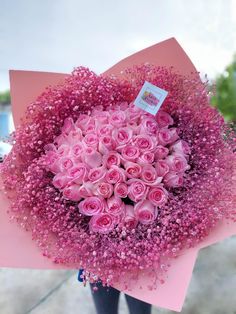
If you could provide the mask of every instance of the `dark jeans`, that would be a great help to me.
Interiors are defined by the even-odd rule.
[[[92,292],[93,299],[95,304],[97,314],[118,314],[118,306],[120,291],[114,288],[110,287],[103,287],[100,281],[99,283],[95,284],[90,283],[90,287]],[[142,301],[125,294],[126,302],[127,302],[130,314],[151,314],[151,304]],[[98,286],[98,290],[94,292],[92,289],[94,286]]]

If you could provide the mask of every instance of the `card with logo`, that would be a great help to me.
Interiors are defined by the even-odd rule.
[[[161,106],[165,99],[168,93],[168,92],[146,81],[145,82],[140,91],[137,97],[134,102],[135,105],[140,108],[154,115],[156,115]]]

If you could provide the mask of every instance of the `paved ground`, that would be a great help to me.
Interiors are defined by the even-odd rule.
[[[95,310],[92,301],[89,287],[85,287],[77,281],[77,272],[73,271],[62,271],[7,269],[0,269],[0,278],[1,282],[0,291],[0,314],[95,314]],[[236,314],[236,237],[233,237],[220,243],[201,250],[195,266],[193,275],[183,309],[181,314]],[[128,314],[124,296],[125,295],[121,295],[120,302],[120,314]],[[152,314],[166,314],[177,313],[158,308],[153,308]]]

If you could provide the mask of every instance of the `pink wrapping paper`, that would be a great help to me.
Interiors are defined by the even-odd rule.
[[[168,272],[168,276],[165,284],[158,286],[157,290],[149,291],[150,290],[139,289],[139,284],[145,286],[148,281],[148,277],[144,273],[138,284],[134,286],[132,291],[122,290],[132,296],[157,306],[177,311],[181,311],[199,249],[220,241],[236,233],[236,224],[224,221],[199,246],[185,252],[176,259],[171,261],[171,267]],[[10,221],[10,214],[6,212],[10,206],[9,202],[1,190],[1,177],[0,180],[0,267],[44,269],[67,269],[68,267],[61,265],[55,264],[50,260],[42,256],[40,251],[35,242],[31,240],[31,234],[23,230],[16,224]],[[182,74],[191,74],[195,69],[193,64],[175,39],[173,38],[167,40],[136,53],[124,59],[103,73],[103,75],[114,74],[118,76],[122,76],[121,71],[126,67],[142,63],[147,62],[157,65],[168,66],[172,66]],[[49,85],[54,85],[60,82],[65,78],[66,74],[29,71],[10,71],[11,96],[13,111],[14,122],[16,127],[20,122],[20,117],[24,115],[25,107],[32,101]],[[119,290],[119,284],[113,286]]]

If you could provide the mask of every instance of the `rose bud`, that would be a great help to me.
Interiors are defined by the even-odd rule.
[[[132,137],[133,133],[132,129],[128,127],[123,127],[119,128],[115,128],[112,133],[112,135],[116,144],[117,147],[121,147],[129,143]]]
[[[103,135],[105,136],[101,136],[101,138],[99,140],[98,149],[100,153],[104,155],[105,153],[106,155],[109,151],[113,151],[116,145],[115,141],[113,139],[110,135]]]
[[[110,197],[112,198],[107,199],[107,206],[105,210],[107,212],[114,215],[117,215],[123,212],[125,207],[125,205],[121,199],[121,198],[114,196]]]
[[[95,188],[94,193],[103,197],[104,198],[110,198],[113,193],[113,185],[109,183],[101,181],[102,182],[98,182],[95,186]]]
[[[112,113],[111,114],[109,120],[110,123],[115,127],[122,127],[124,124],[126,120],[126,115],[124,111],[116,111]]]
[[[76,128],[76,130],[70,132],[67,136],[67,143],[71,145],[73,145],[81,141],[83,136],[82,134],[82,130],[80,128]]]
[[[68,175],[72,181],[78,184],[83,183],[87,178],[88,174],[88,170],[86,165],[82,163],[78,163],[77,165],[72,168],[70,170],[69,168]]]
[[[111,167],[107,172],[105,175],[105,178],[106,182],[113,184],[115,184],[119,182],[124,182],[126,179],[126,177],[124,169],[120,168],[116,166],[111,166]]]
[[[174,121],[170,115],[166,112],[162,110],[159,110],[156,116],[156,120],[158,124],[159,129],[160,128],[164,128],[170,126],[168,125],[173,125]]]
[[[169,153],[169,149],[168,148],[161,145],[158,145],[155,150],[155,158],[158,159],[162,159],[166,157]]]
[[[171,171],[176,172],[184,172],[184,171],[189,169],[191,167],[188,164],[186,159],[183,155],[179,155],[179,154],[174,153],[171,155],[167,156],[165,160]]]
[[[127,177],[130,178],[136,178],[140,177],[142,171],[142,167],[139,164],[131,162],[126,162],[124,165],[126,172]]]
[[[123,160],[124,161],[128,160],[129,161],[136,161],[140,154],[140,152],[138,148],[132,145],[127,145],[125,146],[124,146],[121,152],[121,153]]]
[[[184,182],[183,175],[180,173],[176,173],[171,171],[167,173],[164,178],[163,181],[164,182],[166,186],[171,187],[179,187],[183,185],[183,180]]]
[[[135,202],[145,199],[146,195],[147,195],[148,189],[146,185],[142,180],[138,179],[131,179],[127,181],[128,187],[128,195],[131,200]]]
[[[90,122],[91,118],[91,117],[86,114],[80,114],[80,115],[76,122],[75,121],[75,126],[83,130],[85,129]]]
[[[152,137],[148,135],[136,135],[134,139],[134,145],[136,145],[142,153],[143,152],[147,150],[152,150],[154,147],[154,142]]]
[[[49,170],[55,174],[61,171],[60,169],[60,165],[59,162],[60,158],[58,154],[56,152],[52,151],[48,151],[45,156],[45,161]]]
[[[65,157],[69,155],[70,155],[71,149],[71,147],[70,146],[66,144],[63,144],[59,146],[57,152],[58,155],[60,155],[60,157]]]
[[[170,150],[177,153],[184,155],[186,158],[186,155],[190,154],[191,150],[190,147],[186,141],[182,140],[179,140],[177,141],[170,146]]]
[[[102,166],[101,167],[97,167],[92,169],[91,168],[88,174],[88,180],[92,182],[92,183],[96,183],[100,181],[105,177],[106,173],[106,169]]]
[[[83,144],[82,143],[78,143],[74,145],[73,145],[71,149],[72,156],[76,157],[78,159],[76,160],[81,159],[81,156],[85,148]]]
[[[90,133],[88,135],[87,133],[83,139],[83,143],[88,146],[94,148],[96,150],[98,147],[98,141],[99,143],[97,135]]]
[[[146,225],[150,224],[154,222],[157,216],[157,210],[155,206],[148,200],[143,200],[145,201],[138,202],[134,207],[134,211],[136,219],[141,223],[145,225]]]
[[[125,198],[127,197],[128,191],[128,187],[126,183],[122,183],[122,182],[120,183],[116,183],[114,187],[114,194],[116,197]]]
[[[67,175],[60,173],[59,173],[55,175],[52,181],[53,185],[57,188],[60,189],[60,190],[65,188],[70,181],[71,180]]]
[[[127,228],[131,230],[136,228],[138,221],[135,217],[134,210],[134,206],[130,205],[125,205],[125,214],[122,220],[122,224],[127,227]]]
[[[102,136],[111,136],[112,131],[114,128],[113,126],[109,125],[105,125],[101,124],[103,125],[98,125],[97,130],[97,134],[99,137]]]
[[[141,124],[141,132],[144,133],[148,134],[149,135],[154,135],[156,134],[158,129],[158,125],[154,118],[150,117],[146,117],[142,119]]]
[[[79,188],[79,196],[80,194],[81,198],[85,198],[91,196],[93,196],[94,184],[90,182],[84,182]]]
[[[74,163],[73,164],[73,159],[68,157],[63,157],[61,158],[60,158],[58,162],[59,162],[59,167],[61,172],[66,172],[71,168],[73,167]]]
[[[113,216],[107,213],[101,213],[93,216],[91,218],[89,222],[89,228],[91,232],[97,232],[102,234],[106,234],[113,230],[115,226],[115,221]]]
[[[74,122],[72,118],[66,118],[64,121],[64,123],[61,129],[62,133],[65,133],[63,134],[68,135],[71,131],[75,131],[76,129]]]
[[[79,191],[79,186],[75,184],[68,186],[63,189],[63,195],[66,199],[74,201],[79,201],[81,199]]]
[[[91,147],[87,147],[83,152],[81,157],[84,163],[85,162],[90,168],[99,167],[102,163],[102,157],[100,153],[95,150]]]
[[[80,213],[89,216],[95,215],[104,211],[105,207],[105,201],[103,198],[96,196],[91,196],[89,197],[88,197],[84,200],[80,202],[78,206]]]
[[[173,135],[173,131],[170,131],[172,130],[167,128],[163,128],[158,131],[157,139],[158,137],[158,143],[164,146],[168,145],[169,144],[173,141],[172,139]]]
[[[167,202],[168,198],[168,193],[166,189],[161,186],[157,187],[151,187],[149,192],[148,194],[148,198],[151,203],[156,206],[160,206],[165,204]]]
[[[164,160],[158,160],[155,165],[156,170],[157,172],[157,176],[160,177],[164,177],[169,171],[170,170],[168,164],[167,166],[167,162]]]
[[[155,156],[153,152],[147,151],[146,151],[142,153],[138,159],[139,164],[140,163],[144,163],[145,164],[147,163],[152,164],[154,161]]]
[[[108,168],[109,168],[114,165],[119,166],[120,164],[120,157],[119,153],[115,152],[116,151],[112,151],[110,152],[109,152],[103,156],[103,165]]]

